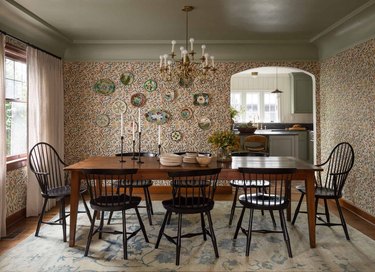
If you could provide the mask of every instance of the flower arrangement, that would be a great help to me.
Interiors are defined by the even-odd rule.
[[[235,149],[238,147],[238,143],[236,135],[231,131],[230,130],[227,130],[223,131],[217,131],[210,135],[208,139],[208,142],[213,145],[214,148],[224,148]]]

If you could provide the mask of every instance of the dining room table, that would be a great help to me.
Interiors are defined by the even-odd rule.
[[[135,160],[130,157],[126,157],[122,163],[120,157],[100,156],[95,156],[83,160],[68,166],[63,169],[71,174],[70,218],[69,247],[75,247],[75,241],[77,222],[77,215],[79,200],[79,191],[81,182],[84,178],[82,170],[93,169],[114,169],[133,168],[138,170],[134,178],[137,179],[168,180],[168,172],[174,171],[203,169],[199,164],[189,163],[183,163],[178,166],[166,166],[161,164],[158,157],[140,157]],[[238,168],[242,167],[261,168],[295,168],[296,172],[293,176],[293,180],[304,180],[306,188],[306,200],[308,223],[309,242],[311,248],[316,248],[315,225],[315,172],[323,169],[312,164],[294,157],[274,156],[265,157],[251,156],[246,157],[242,156],[233,156],[231,162],[218,162],[215,157],[211,161],[205,168],[222,168],[219,176],[219,180],[239,180],[243,178]],[[287,212],[287,218],[290,222],[290,206]]]

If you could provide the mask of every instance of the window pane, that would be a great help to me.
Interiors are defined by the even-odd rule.
[[[277,94],[267,93],[265,93],[264,96],[264,122],[278,122],[278,105]]]
[[[6,87],[5,85],[6,92],[5,97],[11,99],[15,98],[14,97],[14,88],[15,90],[14,83],[15,83],[14,80],[6,79]]]
[[[231,107],[235,108],[240,113],[235,117],[235,121],[238,122],[242,122],[241,109],[242,104],[241,99],[241,94],[239,93],[231,93]]]
[[[6,78],[10,79],[14,79],[14,61],[6,58],[5,75]]]
[[[21,154],[26,153],[26,109],[26,103],[18,102],[6,102],[6,134],[7,156]]]
[[[19,62],[20,61],[15,61],[15,80],[22,81],[26,81],[26,67],[25,63]]]
[[[258,120],[260,115],[260,111],[259,113],[260,107],[260,94],[258,93],[246,93],[246,120],[243,121],[247,122],[251,121],[253,122]]]

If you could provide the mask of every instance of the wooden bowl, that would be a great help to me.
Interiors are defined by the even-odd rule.
[[[197,159],[196,160],[200,166],[206,166],[211,162],[212,158],[213,157],[205,156],[199,156],[195,158]]]
[[[246,133],[253,134],[256,130],[258,128],[254,127],[243,127],[245,128],[238,127],[238,129],[240,132],[241,133]]]

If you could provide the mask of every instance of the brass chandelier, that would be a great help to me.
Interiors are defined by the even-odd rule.
[[[188,48],[188,13],[195,8],[192,6],[184,6],[183,10],[186,15],[186,34],[185,47],[181,46],[180,49],[180,56],[178,57],[174,51],[176,43],[175,39],[171,41],[172,46],[169,54],[160,55],[160,73],[163,80],[167,81],[171,81],[174,79],[178,80],[179,85],[186,88],[191,86],[195,79],[199,78],[200,82],[204,82],[216,72],[214,57],[205,52],[206,47],[203,43],[202,47],[201,45],[202,53],[199,61],[195,61],[194,41],[193,37],[189,39],[190,45],[190,52]]]

